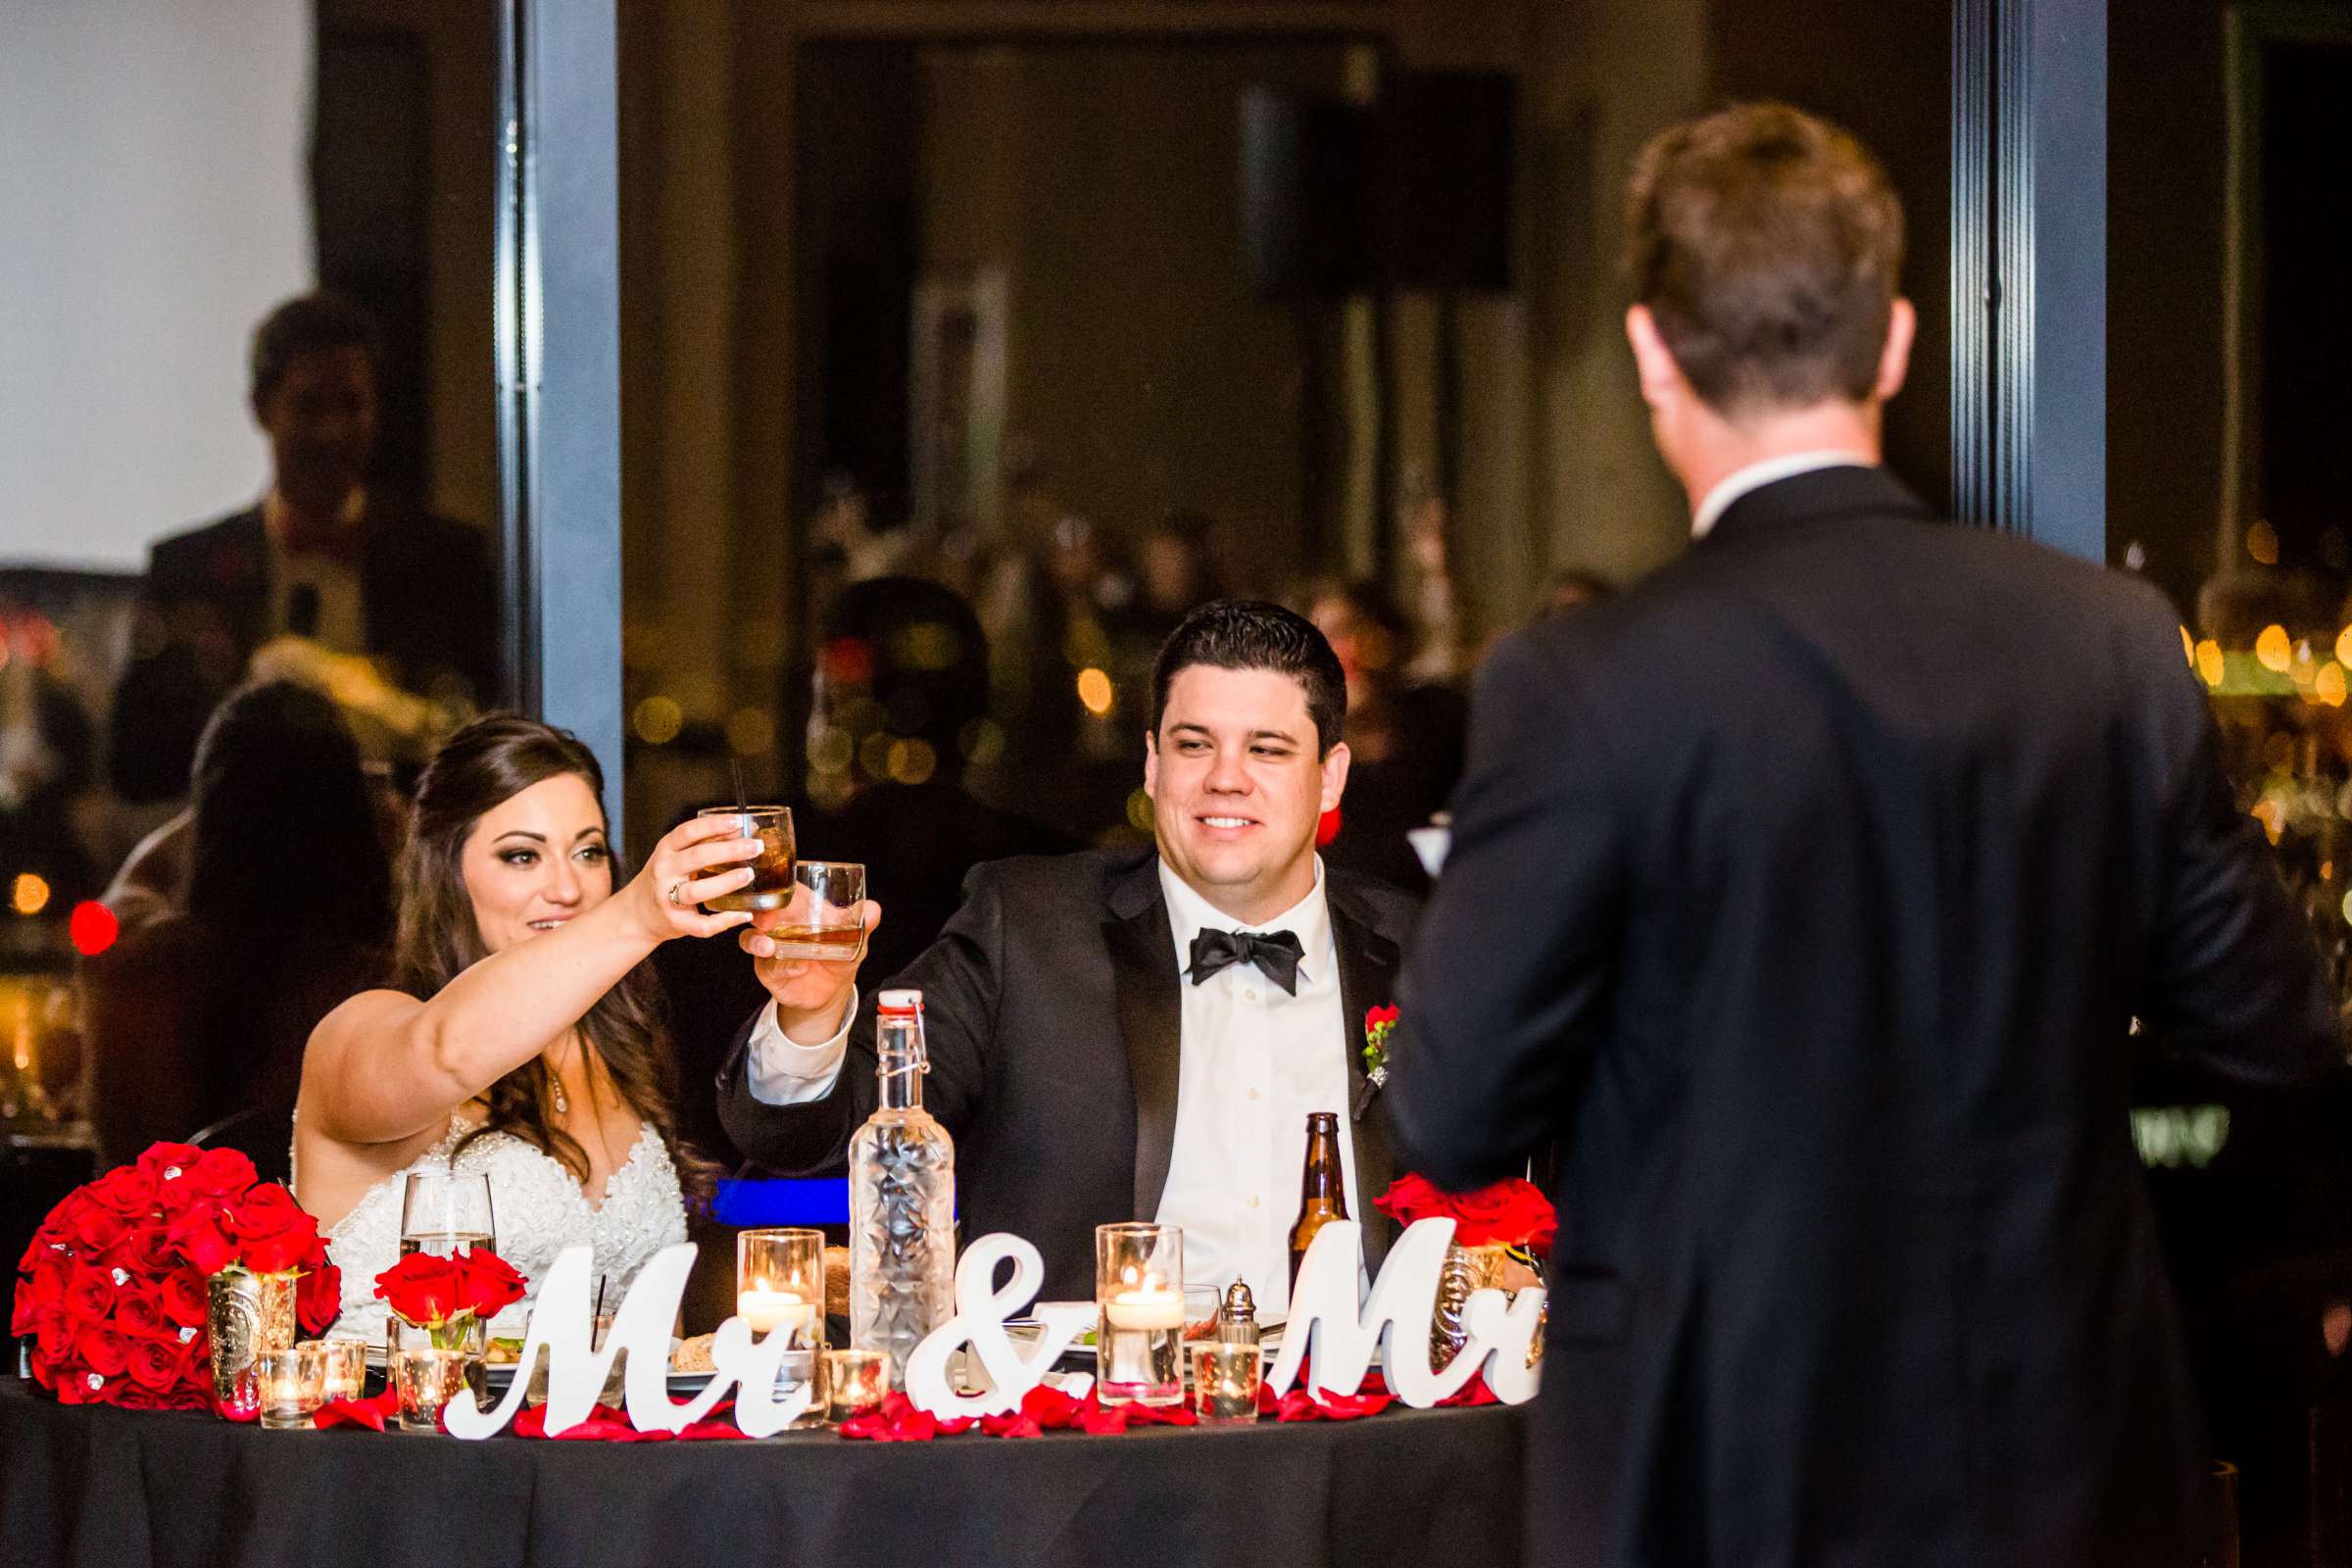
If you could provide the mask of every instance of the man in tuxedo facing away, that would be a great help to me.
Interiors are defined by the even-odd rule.
[[[1309,621],[1271,604],[1218,602],[1194,611],[1167,639],[1156,660],[1143,778],[1155,809],[1152,849],[1012,858],[978,865],[942,936],[890,984],[921,990],[929,1063],[923,1101],[956,1141],[957,1197],[964,1239],[1009,1230],[1041,1249],[1047,1298],[1090,1299],[1096,1225],[1144,1218],[1183,1226],[1187,1280],[1219,1286],[1245,1278],[1268,1320],[1288,1308],[1288,1249],[1310,1112],[1338,1114],[1350,1216],[1365,1220],[1366,1250],[1376,1268],[1388,1230],[1368,1206],[1390,1181],[1385,1102],[1362,1062],[1365,1013],[1389,1004],[1413,904],[1404,894],[1320,862],[1313,842],[1319,815],[1340,803],[1348,771],[1344,676],[1330,646]],[[877,1101],[873,997],[859,1004],[852,965],[777,961],[767,937],[749,929],[740,937],[772,996],[745,1025],[719,1079],[722,1117],[733,1140],[753,1162],[784,1176],[834,1171]]]
[[[1880,466],[1881,406],[1901,386],[1915,318],[1897,292],[1901,211],[1880,164],[1845,133],[1787,107],[1751,105],[1664,131],[1639,159],[1629,205],[1632,346],[1659,449],[1690,497],[1694,545],[1634,592],[1533,626],[1498,645],[1476,686],[1469,766],[1454,800],[1451,850],[1409,956],[1390,1083],[1400,1165],[1456,1187],[1499,1178],[1556,1136],[1560,1217],[1531,1484],[1532,1560],[1553,1564],[2187,1564],[2205,1451],[2127,1117],[2134,1014],[2182,1051],[2252,1079],[2290,1082],[2340,1062],[2332,1009],[2310,940],[2227,785],[2174,611],[2152,588],[2009,536],[1943,523]]]
[[[332,654],[371,656],[392,684],[414,694],[486,707],[497,700],[498,601],[484,535],[472,525],[425,514],[367,483],[378,430],[379,334],[371,317],[339,296],[316,292],[281,303],[255,329],[249,366],[249,407],[270,454],[270,485],[260,504],[158,542],[151,550],[138,635],[116,695],[110,749],[113,786],[126,802],[169,800],[186,795],[197,737],[218,703],[243,678],[256,649],[281,636]]]

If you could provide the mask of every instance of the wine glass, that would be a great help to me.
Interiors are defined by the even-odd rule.
[[[464,1174],[450,1170],[427,1170],[409,1173],[405,1184],[399,1252],[402,1259],[420,1251],[445,1257],[472,1248],[496,1249],[496,1239],[492,1194],[487,1174]]]

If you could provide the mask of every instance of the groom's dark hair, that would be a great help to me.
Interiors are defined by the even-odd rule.
[[[1151,734],[1157,739],[1172,679],[1185,668],[1200,665],[1231,669],[1265,669],[1299,680],[1317,732],[1318,755],[1326,755],[1341,739],[1346,704],[1345,678],[1340,662],[1325,637],[1311,621],[1281,606],[1259,601],[1219,600],[1190,611],[1162,645],[1153,667]]]

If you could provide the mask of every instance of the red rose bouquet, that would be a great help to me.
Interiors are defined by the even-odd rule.
[[[138,1408],[212,1408],[207,1280],[225,1269],[297,1274],[296,1314],[305,1333],[320,1334],[339,1315],[340,1280],[314,1219],[276,1183],[261,1183],[250,1159],[235,1151],[159,1142],[136,1159],[69,1194],[47,1216],[19,1263],[10,1330],[32,1343],[29,1358],[33,1380],[65,1403],[103,1403]]]
[[[1549,1250],[1556,1232],[1556,1215],[1551,1203],[1532,1182],[1514,1177],[1468,1194],[1448,1195],[1416,1173],[1398,1177],[1374,1204],[1401,1226],[1434,1216],[1455,1220],[1454,1244],[1465,1248],[1497,1245],[1540,1258]]]
[[[497,1313],[526,1294],[526,1279],[490,1249],[476,1247],[446,1256],[416,1252],[375,1277],[376,1294],[404,1323],[429,1334],[434,1348],[463,1349],[474,1324],[487,1324]]]

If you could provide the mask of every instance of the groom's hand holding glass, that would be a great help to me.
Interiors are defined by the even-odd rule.
[[[865,940],[879,926],[881,906],[870,899],[858,899],[854,906],[860,940],[842,948],[845,956],[833,960],[796,956],[814,950],[809,943],[782,940],[778,928],[794,920],[793,906],[756,912],[750,928],[739,933],[739,946],[755,958],[755,972],[776,1004],[777,1022],[790,1041],[813,1045],[835,1036],[845,1024],[855,996],[855,983],[865,950]]]

